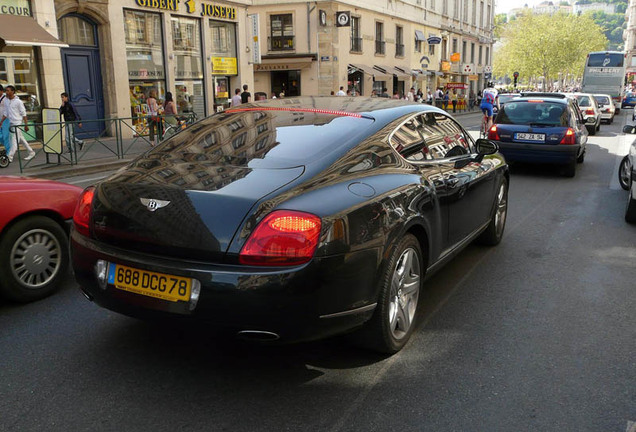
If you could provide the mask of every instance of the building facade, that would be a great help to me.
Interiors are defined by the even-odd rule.
[[[628,77],[627,79],[629,84],[636,85],[636,0],[630,0],[625,13],[626,23],[626,27],[623,33],[623,37],[627,64],[626,72]]]
[[[234,91],[246,84],[253,97],[328,95],[342,87],[360,95],[370,96],[372,91],[405,94],[411,86],[421,90],[458,86],[466,92],[482,88],[491,63],[494,0],[325,1],[311,2],[295,0],[0,0],[0,84],[15,84],[29,111],[30,122],[42,122],[41,107],[60,107],[60,93],[66,90],[85,120],[82,133],[98,135],[108,129],[108,123],[96,120],[115,117],[138,119],[148,115],[147,99],[152,93],[161,103],[170,92],[181,114],[192,112],[202,117],[227,108]]]

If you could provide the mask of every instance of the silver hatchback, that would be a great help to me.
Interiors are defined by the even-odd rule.
[[[599,107],[601,114],[601,120],[607,122],[609,125],[613,122],[616,111],[614,104],[610,95],[604,94],[594,94],[593,96],[597,103]]]

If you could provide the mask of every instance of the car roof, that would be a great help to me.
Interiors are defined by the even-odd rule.
[[[517,99],[516,97],[515,102],[526,102],[539,99],[546,102],[563,104],[567,104],[567,98],[548,97],[540,96],[523,96],[518,98]]]

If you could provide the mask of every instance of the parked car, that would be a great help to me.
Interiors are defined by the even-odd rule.
[[[615,109],[614,103],[610,95],[604,94],[594,94],[593,96],[596,101],[600,111],[601,115],[601,120],[605,121],[609,124],[613,123],[616,112],[616,107]]]
[[[583,116],[587,128],[590,135],[594,135],[600,130],[601,118],[601,113],[598,105],[593,95],[584,93],[574,93],[570,95],[575,98],[576,98],[580,111]]]
[[[137,159],[126,169],[82,193],[71,237],[71,255],[76,278],[87,297],[104,307],[135,317],[155,317],[199,321],[225,328],[240,337],[263,341],[315,339],[358,329],[357,338],[378,351],[393,353],[402,348],[413,331],[422,280],[440,267],[473,239],[493,246],[501,241],[507,212],[508,168],[496,145],[488,140],[474,140],[452,117],[440,109],[423,104],[377,98],[337,98],[303,97],[288,99],[273,99],[239,106],[200,121]]]
[[[627,92],[623,98],[621,106],[623,108],[636,106],[636,93],[632,92]]]
[[[629,223],[636,224],[636,138],[630,145],[629,153],[622,160],[619,167],[619,182],[624,189],[629,191],[625,213],[625,220]],[[636,134],[636,125],[625,125],[623,129],[623,133]]]
[[[58,286],[68,267],[68,234],[74,209],[82,189],[72,185],[46,180],[22,177],[0,176],[0,201],[3,207],[0,216],[0,294],[15,301],[26,302],[37,300],[50,295]]]
[[[489,131],[488,138],[496,142],[508,162],[514,161],[536,163],[559,164],[564,166],[565,175],[571,177],[575,175],[577,163],[582,163],[585,157],[586,145],[588,137],[583,118],[574,100],[563,95],[557,95],[552,97],[545,97],[525,96],[506,103],[501,109],[496,122]]]

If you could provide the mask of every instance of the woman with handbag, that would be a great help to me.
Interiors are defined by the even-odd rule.
[[[148,108],[148,122],[150,145],[155,147],[155,134],[160,135],[159,125],[161,120],[159,116],[159,106],[156,99],[156,89],[151,89],[148,97],[146,101]]]

